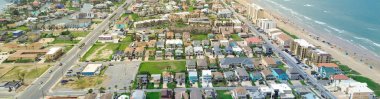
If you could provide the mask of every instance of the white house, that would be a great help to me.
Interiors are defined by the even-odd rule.
[[[295,97],[292,92],[292,89],[286,84],[270,84],[270,88],[271,88],[276,92],[277,90],[281,99],[294,99]]]
[[[203,47],[199,46],[195,47],[194,48],[194,53],[196,56],[200,56],[204,55]]]
[[[207,87],[213,87],[212,84],[212,75],[211,70],[202,70],[202,78],[201,76],[202,80],[201,78],[202,83],[202,87],[206,88]]]

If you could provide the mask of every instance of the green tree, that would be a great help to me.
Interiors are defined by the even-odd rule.
[[[61,32],[61,35],[70,35],[71,33],[71,32],[66,30],[66,31]]]
[[[91,93],[93,93],[93,89],[89,89],[88,91],[89,95]]]
[[[106,90],[104,87],[100,87],[99,90],[100,93],[105,93],[105,89]]]

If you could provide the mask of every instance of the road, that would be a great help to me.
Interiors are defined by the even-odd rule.
[[[321,95],[322,95],[330,99],[336,99],[336,98],[333,94],[323,87],[323,85],[320,85],[315,78],[307,74],[302,70],[304,69],[300,68],[306,64],[298,64],[294,61],[292,61],[292,58],[294,57],[288,57],[290,56],[285,54],[289,54],[284,52],[274,45],[272,44],[270,40],[268,40],[267,36],[257,31],[256,29],[250,20],[248,20],[244,17],[238,13],[236,13],[234,9],[229,6],[224,2],[223,1],[224,6],[231,10],[232,11],[234,16],[245,23],[247,26],[248,24],[249,29],[253,32],[259,36],[263,37],[264,40],[266,44],[268,44],[271,49],[272,47],[273,52],[274,52],[284,59],[284,60],[288,66],[295,68],[298,73],[309,82],[317,89],[320,91]]]
[[[62,56],[61,60],[38,78],[22,92],[16,96],[15,97],[15,98],[24,99],[38,99],[45,96],[55,84],[59,82],[59,81],[63,76],[65,71],[66,71],[74,64],[78,61],[81,55],[84,55],[87,50],[95,43],[98,38],[98,36],[102,34],[102,31],[108,28],[109,28],[110,21],[114,20],[120,17],[120,16],[124,11],[124,6],[131,3],[132,0],[127,0],[121,5],[101,23],[80,42],[77,44],[84,44],[81,48],[77,45],[72,48],[66,55]],[[51,70],[54,71],[51,73],[47,73]],[[59,64],[62,63],[60,67]]]

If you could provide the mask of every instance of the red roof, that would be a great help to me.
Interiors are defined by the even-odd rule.
[[[334,80],[348,80],[350,78],[345,75],[341,74],[336,74],[338,75],[333,75],[331,79]]]
[[[252,37],[244,39],[249,43],[261,43],[262,41],[260,38],[256,37]]]
[[[334,63],[320,63],[316,66],[321,67],[338,67],[338,65]]]

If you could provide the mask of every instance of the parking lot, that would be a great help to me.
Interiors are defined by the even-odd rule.
[[[104,81],[103,86],[107,88],[109,87],[114,88],[115,88],[116,85],[118,89],[123,89],[124,87],[128,88],[128,86],[130,86],[132,79],[133,81],[138,71],[139,67],[139,66],[141,62],[137,61],[130,61],[126,62],[116,62],[112,63],[113,65],[114,66],[109,66],[107,70],[105,71],[105,75],[107,75],[107,79],[105,80]]]

